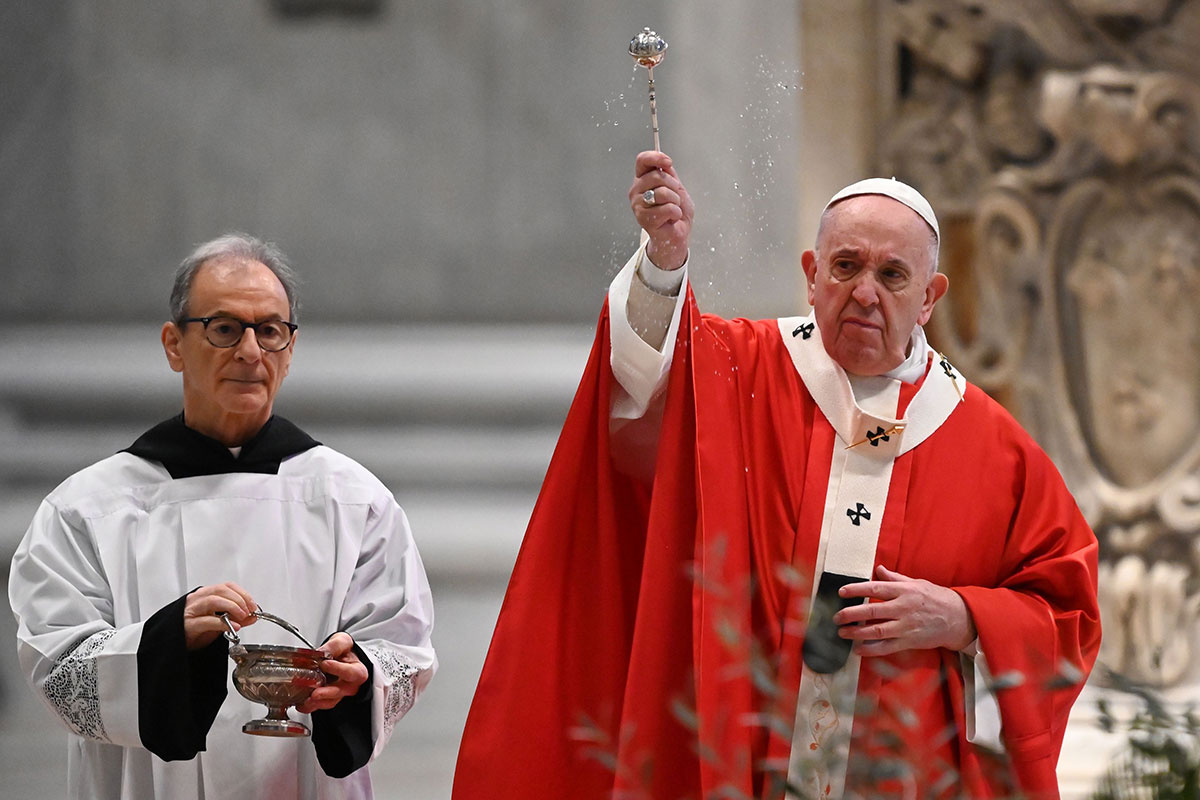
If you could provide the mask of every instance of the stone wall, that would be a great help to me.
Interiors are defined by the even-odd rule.
[[[1195,765],[1195,737],[1183,725],[1200,685],[1200,399],[1200,329],[1195,314],[1200,294],[1200,65],[1194,45],[1200,30],[1200,0],[1013,0],[984,4],[963,0],[888,0],[886,48],[900,50],[892,115],[880,131],[882,164],[929,195],[943,222],[943,261],[956,288],[932,318],[931,337],[975,383],[999,396],[1052,457],[1100,540],[1099,597],[1104,639],[1091,682],[1074,708],[1059,768],[1065,797],[1080,796],[1108,769],[1115,778],[1165,768],[1167,763],[1130,748],[1128,729],[1135,714],[1161,702],[1154,733],[1178,735],[1189,763]],[[1116,732],[1107,735],[1098,724],[1111,710],[1117,718]]]
[[[625,199],[636,151],[650,146],[644,74],[624,52],[630,37],[649,24],[671,42],[667,61],[656,73],[663,147],[673,153],[701,208],[696,229],[697,283],[713,309],[767,315],[790,311],[797,293],[794,227],[798,12],[791,2],[756,4],[752,15],[743,3],[555,3],[526,0],[350,3],[379,13],[285,15],[282,1],[158,3],[130,0],[74,2],[8,5],[0,14],[4,112],[0,130],[0,312],[6,320],[161,319],[169,271],[192,245],[228,229],[244,229],[277,240],[295,258],[306,280],[308,317],[362,321],[575,321],[594,318],[609,278],[637,240]]]

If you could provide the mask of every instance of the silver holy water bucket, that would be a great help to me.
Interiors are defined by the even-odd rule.
[[[266,705],[269,711],[265,717],[249,721],[242,726],[243,732],[254,735],[281,737],[302,737],[312,735],[308,727],[288,716],[286,709],[304,702],[314,690],[326,684],[327,677],[319,665],[327,657],[315,648],[289,622],[259,609],[254,616],[279,624],[308,644],[307,648],[272,645],[244,645],[226,616],[221,614],[229,630],[223,635],[230,642],[229,655],[236,665],[233,676],[236,689],[246,699]]]

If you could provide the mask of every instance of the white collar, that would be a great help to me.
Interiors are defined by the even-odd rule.
[[[872,415],[863,410],[856,395],[876,395],[914,370],[913,361],[923,371],[931,351],[920,327],[915,330],[909,357],[899,366],[884,376],[855,376],[853,388],[849,375],[826,353],[814,315],[778,319],[779,332],[797,370],[814,399],[841,439],[849,446],[855,446],[864,431],[880,427],[903,434],[893,446],[896,456],[914,448],[940,427],[962,400],[967,383],[944,358],[939,359],[910,403],[903,419]]]
[[[928,366],[928,357],[931,351],[922,327],[918,325],[914,327],[910,340],[909,354],[901,364],[886,373],[887,377],[915,384],[925,372]]]

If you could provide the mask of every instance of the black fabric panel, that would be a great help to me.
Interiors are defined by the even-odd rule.
[[[243,445],[239,456],[235,458],[225,445],[186,426],[182,413],[157,425],[140,436],[125,452],[163,464],[173,478],[178,479],[206,475],[233,473],[277,474],[282,460],[321,444],[283,417],[272,416],[255,436]]]
[[[833,620],[833,616],[841,610],[850,606],[866,602],[868,598],[842,598],[838,593],[841,587],[869,579],[822,571],[816,595],[813,599],[802,650],[803,663],[817,674],[829,674],[839,671],[847,662],[854,642],[839,636],[839,627]]]
[[[144,624],[137,654],[139,734],[144,747],[164,761],[189,760],[206,748],[206,737],[227,694],[227,677],[230,664],[226,640],[221,636],[205,648],[188,652],[184,632],[183,615],[187,594],[154,613]]]
[[[374,665],[364,651],[355,643],[352,649],[368,670],[368,677],[354,696],[342,699],[333,709],[315,711],[312,715],[312,737],[319,764],[327,775],[334,778],[344,778],[368,763],[373,749],[371,700],[373,688]]]

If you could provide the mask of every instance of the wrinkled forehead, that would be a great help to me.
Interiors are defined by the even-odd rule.
[[[287,291],[277,276],[265,264],[252,258],[238,255],[223,255],[204,261],[193,276],[191,291],[192,301],[202,304],[239,302],[270,303],[276,302],[288,309]]]

